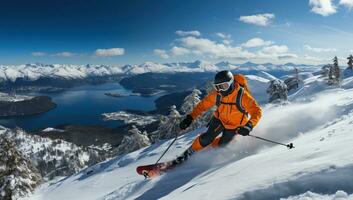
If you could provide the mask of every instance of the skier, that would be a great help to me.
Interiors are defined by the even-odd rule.
[[[147,178],[151,178],[157,176],[161,173],[173,168],[182,163],[193,153],[201,150],[209,146],[226,146],[234,137],[237,134],[244,136],[248,136],[261,117],[262,111],[256,101],[251,95],[247,86],[247,82],[244,76],[239,74],[233,75],[230,71],[226,70],[216,74],[214,80],[214,88],[216,89],[211,92],[192,109],[194,110],[179,123],[180,129],[184,130],[191,125],[194,120],[203,113],[215,105],[218,107],[208,125],[208,130],[204,133],[200,134],[193,142],[193,143],[182,155],[171,161],[158,163],[161,158],[171,145],[166,150],[155,164],[139,166],[136,170],[138,174],[144,175]],[[280,144],[286,146],[289,148],[294,148],[292,142],[290,145]],[[273,141],[257,137],[258,139],[262,139],[273,143]],[[281,143],[275,142],[277,144]]]
[[[239,74],[233,75],[228,69],[217,73],[215,76],[213,85],[215,89],[194,107],[193,111],[189,114],[181,121],[180,126],[181,130],[183,130],[190,126],[193,121],[204,112],[216,105],[217,109],[208,125],[208,129],[206,132],[201,134],[194,140],[192,145],[180,156],[175,160],[178,164],[184,161],[193,153],[201,150],[208,146],[226,146],[234,137],[237,134],[244,136],[248,136],[261,117],[262,111],[255,99],[251,95],[247,86],[247,82],[244,76]]]

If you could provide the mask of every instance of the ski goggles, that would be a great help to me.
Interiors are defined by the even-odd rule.
[[[216,91],[227,91],[233,83],[234,79],[233,81],[233,77],[230,81],[221,83],[213,84],[214,87]]]

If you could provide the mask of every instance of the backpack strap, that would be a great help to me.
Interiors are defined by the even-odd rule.
[[[218,108],[221,104],[221,95],[219,94],[217,94],[216,101],[216,105]]]
[[[244,92],[244,87],[240,87],[237,94],[235,104],[239,111],[244,114],[247,113],[245,109],[242,105],[242,100]]]
[[[243,113],[243,118],[245,114],[247,115],[246,109],[242,106],[242,100],[244,92],[245,89],[239,84],[240,87],[236,96],[235,101],[235,102],[230,103],[226,102],[222,102],[221,99],[222,98],[220,94],[217,94],[216,100],[216,104],[217,108],[222,104],[231,105],[235,105],[240,112]]]
[[[242,100],[245,88],[244,90],[244,87],[240,87],[240,89],[238,91],[236,98],[236,105],[239,111],[243,113],[240,123],[241,125],[242,123],[245,115],[249,116],[248,115],[248,114],[245,109],[242,105]]]

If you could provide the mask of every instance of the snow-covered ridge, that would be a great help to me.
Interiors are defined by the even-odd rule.
[[[25,156],[30,159],[36,168],[41,172],[42,176],[50,179],[57,176],[66,176],[76,172],[85,167],[101,161],[105,159],[104,155],[93,149],[84,148],[76,145],[59,139],[55,140],[34,135],[31,135],[20,129],[10,129],[0,126],[0,137],[6,137],[15,142],[17,150],[18,150]]]
[[[124,122],[126,124],[135,124],[141,126],[145,125],[150,124],[158,120],[158,116],[152,115],[142,115],[134,114],[123,111],[119,111],[117,112],[107,113],[103,113],[102,115],[105,121],[106,120],[120,120]]]
[[[23,79],[29,81],[33,81],[37,80],[41,78],[66,79],[83,79],[88,77],[97,76],[97,77],[104,76],[119,74],[123,73],[122,69],[118,66],[96,65],[64,65],[56,64],[52,65],[38,64],[25,64],[27,65],[7,66],[0,66],[0,79],[2,82],[6,81],[10,82],[14,82],[18,79]]]
[[[123,66],[107,65],[78,65],[56,64],[51,65],[41,64],[12,65],[8,66],[0,65],[0,82],[14,82],[19,79],[30,81],[35,81],[41,78],[64,79],[83,79],[91,77],[99,77],[129,74],[140,74],[149,72],[160,73],[191,72],[213,72],[226,69],[232,70],[236,69],[243,70],[258,70],[267,71],[276,70],[291,71],[295,67],[297,67],[304,70],[313,69],[314,66],[289,64],[277,65],[269,63],[265,64],[246,63],[238,65],[225,61],[214,64],[209,62],[197,60],[198,61],[192,62],[164,63],[166,64],[150,62],[146,62],[139,65],[127,65]]]

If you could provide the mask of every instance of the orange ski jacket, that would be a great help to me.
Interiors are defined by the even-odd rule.
[[[234,75],[234,80],[235,88],[233,92],[227,96],[221,98],[222,103],[218,106],[216,111],[214,112],[214,116],[220,120],[226,129],[235,129],[246,124],[249,120],[253,126],[256,126],[262,115],[262,111],[260,107],[256,101],[251,95],[249,89],[247,88],[247,84],[246,80],[244,76],[239,74]],[[209,93],[204,99],[196,105],[191,114],[192,118],[195,119],[204,112],[216,105],[217,98],[218,92],[214,90]],[[241,105],[250,116],[250,117],[246,114],[244,115],[236,106],[231,104],[236,102],[237,95],[239,90],[241,89],[241,84],[244,90],[241,100]]]

